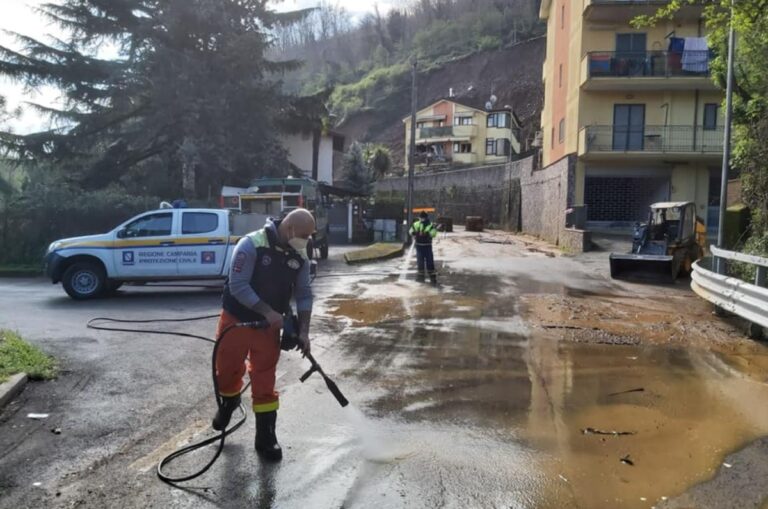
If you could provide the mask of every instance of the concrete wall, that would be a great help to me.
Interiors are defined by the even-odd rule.
[[[414,178],[414,207],[436,207],[437,214],[452,217],[457,224],[463,224],[466,216],[475,215],[484,217],[487,223],[509,230],[518,231],[520,222],[520,184],[517,175],[523,172],[523,168],[531,168],[535,158],[527,158],[508,164],[442,172],[426,175],[419,175]],[[384,195],[391,194],[404,195],[407,191],[407,178],[396,178],[379,181],[376,185],[376,192]]]
[[[567,251],[578,252],[589,248],[588,232],[577,230],[565,229],[565,210],[575,204],[575,182],[576,156],[566,156],[545,169],[536,169],[537,154],[505,165],[450,171],[414,177],[414,207],[435,207],[438,214],[452,217],[457,224],[463,224],[466,216],[477,215],[484,217],[487,223],[512,231],[522,231],[562,247]],[[383,194],[404,194],[407,190],[407,178],[385,179],[377,183],[376,192]]]
[[[560,244],[562,235],[565,225],[565,210],[575,203],[575,176],[576,160],[574,156],[566,156],[548,167],[541,169],[537,169],[532,165],[518,166],[516,176],[520,179],[521,189],[521,228],[523,232],[534,235],[554,244]]]

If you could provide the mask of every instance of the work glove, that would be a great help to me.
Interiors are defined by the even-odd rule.
[[[270,327],[275,327],[279,328],[283,326],[283,316],[275,311],[270,309],[267,313],[264,314],[264,317],[268,323]]]
[[[302,357],[306,357],[306,355],[310,353],[311,349],[311,343],[310,339],[308,335],[303,334],[298,338],[299,342],[299,349],[302,353]]]

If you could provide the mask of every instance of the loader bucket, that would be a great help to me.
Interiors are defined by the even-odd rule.
[[[657,255],[629,254],[616,254],[612,253],[610,256],[610,267],[611,277],[615,279],[630,280],[634,280],[659,283],[674,283],[676,276],[673,256]]]

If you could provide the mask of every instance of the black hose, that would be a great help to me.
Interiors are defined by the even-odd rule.
[[[206,473],[217,460],[223,449],[226,437],[241,427],[247,421],[247,414],[244,407],[241,403],[239,409],[242,415],[241,419],[228,429],[223,430],[217,435],[179,449],[163,458],[157,466],[157,475],[160,480],[170,485],[194,479]],[[239,323],[228,326],[219,335],[216,340],[193,334],[165,331],[120,328],[103,326],[95,323],[160,323],[197,321],[219,317],[219,315],[208,315],[196,317],[177,319],[130,320],[101,317],[90,320],[87,324],[88,328],[99,330],[121,332],[130,332],[188,337],[214,343],[212,355],[212,377],[217,406],[220,410],[222,403],[222,398],[219,393],[218,383],[216,375],[216,356],[221,342],[231,330],[242,327],[263,328],[267,324],[263,322],[255,322]],[[216,452],[209,462],[200,470],[186,476],[178,477],[171,477],[163,472],[163,468],[171,462],[184,455],[212,444],[217,441],[219,442]],[[241,391],[241,395],[250,387],[249,381]]]
[[[170,485],[174,486],[178,483],[194,479],[202,475],[210,469],[221,454],[227,436],[233,433],[247,421],[247,414],[241,402],[239,409],[242,415],[241,419],[228,429],[223,430],[217,435],[179,449],[164,457],[158,464],[156,473],[160,480]],[[164,319],[132,320],[101,317],[91,319],[87,324],[88,328],[98,330],[120,332],[128,332],[186,337],[214,343],[212,355],[212,379],[217,406],[220,410],[224,401],[220,395],[216,373],[216,359],[219,347],[226,336],[232,329],[246,327],[259,329],[268,327],[268,323],[263,321],[235,323],[223,329],[215,340],[202,336],[187,333],[153,330],[133,329],[104,326],[98,323],[134,323],[138,324],[161,323],[177,323],[206,320],[221,316],[217,314],[177,319]],[[198,471],[182,477],[171,477],[163,472],[163,468],[177,458],[212,444],[217,441],[219,442],[216,452],[206,465]],[[312,365],[309,371],[300,378],[302,383],[314,372],[320,373],[330,391],[342,407],[346,407],[349,403],[338,387],[324,372],[321,367],[310,353],[304,354]],[[241,391],[241,396],[251,385],[250,380]]]

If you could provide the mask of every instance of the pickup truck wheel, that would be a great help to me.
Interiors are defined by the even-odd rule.
[[[324,260],[328,258],[329,252],[329,248],[327,239],[321,244],[320,249],[320,259]]]
[[[62,281],[63,286],[67,294],[72,298],[76,300],[85,300],[97,297],[104,291],[106,283],[106,278],[103,269],[99,266],[93,263],[84,262],[82,263],[76,263],[66,269],[63,276]]]

